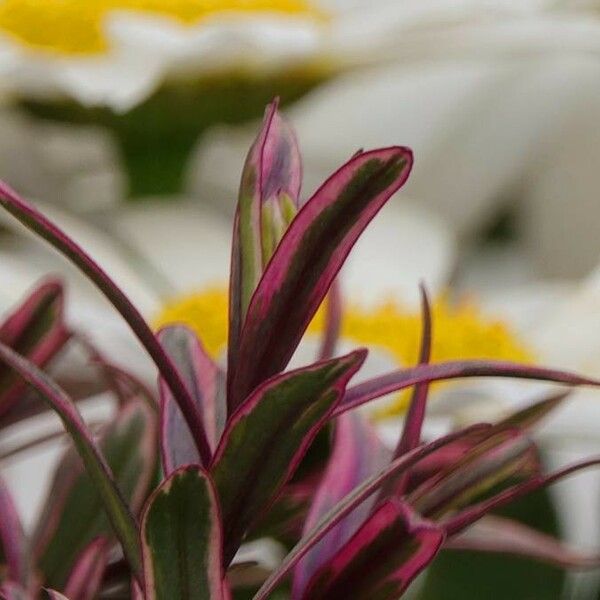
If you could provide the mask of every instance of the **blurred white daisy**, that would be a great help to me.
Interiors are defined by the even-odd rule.
[[[482,121],[461,99],[475,92],[483,102],[493,92],[482,89],[472,77],[448,72],[448,81],[426,94],[429,68],[462,60],[488,65],[500,87],[506,72],[496,61],[572,54],[595,55],[599,49],[598,21],[592,3],[500,0],[131,0],[1,0],[0,5],[0,91],[31,114],[53,121],[96,124],[109,129],[117,142],[133,196],[181,192],[188,156],[199,136],[217,122],[241,122],[260,115],[264,104],[277,94],[285,101],[294,101],[324,80],[350,71],[348,82],[359,93],[345,94],[333,87],[327,99],[309,105],[316,115],[315,128],[324,116],[330,140],[319,147],[328,160],[348,152],[347,140],[364,139],[355,131],[369,129],[373,138],[379,130],[391,132],[418,122],[419,108],[426,112],[428,152],[440,150],[460,123]],[[432,200],[416,186],[414,195],[434,204],[441,203],[459,226],[466,220],[464,185],[456,185],[456,193]],[[462,116],[443,110],[446,96],[448,107],[463,106]],[[414,77],[407,80],[399,69],[414,69]],[[440,169],[455,170],[449,162],[434,162]],[[440,108],[435,116],[427,116],[427,106]],[[406,80],[409,97],[397,89]],[[481,189],[487,203],[491,185]],[[380,65],[381,72],[360,69]],[[493,169],[503,171],[506,158]],[[484,85],[477,72],[473,77]],[[497,144],[492,135],[489,145]]]

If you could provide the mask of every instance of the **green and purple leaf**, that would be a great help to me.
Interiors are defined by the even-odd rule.
[[[392,147],[363,153],[355,156],[328,179],[300,210],[290,225],[267,266],[250,302],[240,335],[228,368],[228,403],[230,412],[236,409],[260,383],[285,368],[312,318],[320,305],[353,246],[365,228],[392,195],[401,187],[408,177],[412,164],[412,154],[406,147]]]
[[[144,568],[145,598],[149,600],[169,600],[183,598],[190,600],[225,600],[230,597],[222,566],[223,539],[217,499],[212,482],[200,466],[191,465],[174,471],[149,498],[141,522],[142,547]]]
[[[338,502],[292,549],[256,594],[253,600],[266,600],[296,565],[309,551],[358,506],[376,492],[391,478],[398,476],[410,469],[417,463],[438,450],[463,438],[484,432],[490,429],[489,425],[480,424],[449,434],[430,443],[422,445],[396,459],[378,473],[369,478]]]
[[[61,282],[53,280],[47,280],[38,285],[18,307],[4,321],[0,326],[0,341],[28,359],[38,367],[43,367],[60,351],[71,335],[64,322],[64,291]],[[8,412],[23,393],[25,386],[20,378],[6,366],[0,366],[0,417]]]
[[[242,327],[249,303],[262,274],[263,269],[297,210],[302,178],[301,158],[294,131],[278,112],[278,101],[276,100],[267,107],[262,127],[247,156],[241,178],[237,211],[234,224],[230,298],[229,363],[234,364]]]
[[[354,535],[329,562],[323,565],[310,581],[304,594],[295,598],[299,600],[325,600],[335,598],[351,598],[355,600],[397,600],[419,573],[430,564],[440,549],[445,537],[443,530],[432,522],[422,518],[407,504],[396,499],[389,499],[382,503]]]
[[[534,476],[521,483],[512,486],[489,498],[483,500],[445,519],[442,523],[448,535],[456,535],[478,521],[490,512],[503,507],[519,498],[550,485],[566,477],[585,469],[600,466],[600,457],[593,457],[565,467],[548,475],[541,475]]]
[[[426,411],[429,389],[429,384],[424,383],[415,385],[411,398],[403,429],[393,454],[394,459],[417,447],[421,439],[421,433]],[[420,348],[418,361],[418,365],[428,365],[431,357],[432,333],[432,318],[430,302],[425,288],[422,283],[420,287],[422,312],[422,328]],[[387,496],[393,493],[402,496],[409,481],[410,473],[406,473],[397,480],[390,480],[380,492],[380,496]]]
[[[527,379],[552,382],[574,386],[590,385],[596,387],[600,386],[600,380],[586,377],[571,372],[504,361],[482,360],[465,360],[461,361],[450,361],[433,364],[421,365],[412,368],[396,370],[385,375],[368,380],[349,389],[343,401],[335,411],[336,415],[357,407],[379,397],[414,386],[442,380],[461,378],[484,377],[504,377]]]
[[[102,510],[104,502],[91,475],[84,468],[76,451],[69,449],[57,468],[44,509],[39,518],[33,537],[33,550],[38,564],[48,584],[63,589],[70,572],[80,554],[93,539],[100,535],[112,538],[113,534],[111,524]],[[124,502],[134,514],[140,510],[146,496],[156,463],[156,421],[154,413],[144,402],[138,401],[127,404],[102,432],[97,443],[100,452]]]
[[[305,522],[303,534],[309,533],[325,514],[349,493],[369,477],[378,472],[390,461],[391,453],[382,444],[377,435],[363,417],[356,411],[341,416],[336,422],[334,447],[325,472],[320,483]],[[371,496],[346,517],[309,551],[297,565],[294,574],[293,591],[294,597],[300,597],[309,580],[316,571],[342,548],[363,523],[372,509],[375,498]]]
[[[429,387],[428,383],[422,383],[415,386],[409,407],[403,430],[396,449],[394,453],[395,458],[413,449],[420,443],[422,426],[424,421]],[[432,331],[432,320],[430,303],[425,289],[423,285],[420,286],[422,310],[422,334],[418,365],[428,365],[431,357]]]
[[[6,580],[0,584],[0,600],[30,600],[31,596],[26,589],[19,584],[15,582],[10,580]]]
[[[28,562],[27,540],[12,496],[4,481],[0,477],[0,562],[5,565],[1,570],[7,578],[23,586],[27,585],[29,569]]]
[[[94,600],[97,598],[108,561],[109,544],[107,538],[96,538],[83,550],[77,559],[73,568],[70,573],[64,589],[65,595],[74,600]]]
[[[517,428],[523,431],[528,431],[534,427],[550,413],[562,405],[563,402],[569,398],[571,391],[552,394],[509,415],[496,425],[501,428]]]
[[[48,594],[49,600],[75,600],[69,598],[61,593],[55,590],[50,589],[46,589],[46,593]]]
[[[447,469],[431,477],[408,496],[408,502],[421,514],[429,518],[440,518],[450,512],[455,511],[467,505],[470,500],[503,483],[538,475],[540,471],[539,458],[534,444],[517,429],[497,432],[470,448],[466,454]]]
[[[203,429],[201,415],[197,412],[196,407],[175,367],[141,314],[126,295],[88,253],[54,223],[42,214],[31,204],[21,197],[5,183],[0,181],[0,205],[27,228],[42,238],[74,264],[85,275],[89,278],[119,312],[154,362],[159,372],[169,386],[185,417],[204,464],[208,464],[210,460],[210,448]]]
[[[180,373],[202,417],[205,433],[212,452],[214,451],[223,432],[227,415],[225,392],[225,375],[206,352],[194,332],[181,324],[162,328],[158,334],[158,338]],[[183,465],[201,463],[199,453],[182,413],[162,377],[160,382],[160,445],[163,468],[166,475]]]
[[[474,550],[478,552],[497,553],[516,555],[557,566],[566,569],[587,569],[600,567],[600,554],[579,550],[571,547],[555,537],[548,535],[512,519],[493,515],[487,515],[460,534],[446,541],[444,548],[456,550]]]
[[[137,524],[119,490],[109,466],[72,401],[50,378],[25,358],[17,354],[5,345],[0,343],[0,360],[20,375],[58,415],[70,436],[77,451],[102,501],[116,535],[121,543],[125,554],[133,572],[139,575],[141,568],[139,542],[137,536]]]
[[[290,219],[283,219],[279,204],[289,202],[292,213],[296,212],[302,181],[302,161],[294,132],[279,113],[277,99],[266,108],[262,129],[249,151],[244,165],[233,231],[233,250],[231,260],[231,281],[229,301],[229,360],[230,368],[235,364],[240,335],[250,300],[261,277],[264,266],[270,257],[283,232],[278,233],[272,230],[274,211],[282,218],[282,230],[287,227]]]
[[[276,499],[282,488],[292,475],[317,433],[325,424],[344,393],[347,383],[365,361],[366,350],[359,350],[345,356],[279,375],[262,384],[230,418],[214,457],[211,472],[219,497],[223,518],[225,541],[225,563],[229,564],[247,531]]]

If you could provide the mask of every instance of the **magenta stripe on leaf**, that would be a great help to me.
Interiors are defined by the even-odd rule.
[[[335,437],[333,450],[304,524],[303,534],[309,533],[325,514],[349,493],[388,464],[391,454],[379,439],[376,433],[360,413],[352,412],[341,416],[335,423]],[[368,515],[373,505],[375,497],[367,499],[337,525],[317,544],[311,549],[297,565],[294,574],[293,597],[300,597],[309,579],[319,567],[331,558],[356,531]]]
[[[503,361],[472,360],[450,361],[435,364],[421,365],[411,368],[394,371],[388,374],[371,379],[349,389],[343,401],[335,412],[339,414],[387,394],[421,384],[450,379],[480,377],[502,377],[519,378],[553,382],[576,386],[588,385],[596,387],[600,385],[600,380],[586,377],[571,372]]]
[[[290,225],[267,266],[251,300],[241,333],[234,364],[229,366],[228,399],[230,410],[240,405],[248,394],[264,380],[285,368],[307,327],[352,248],[364,229],[386,202],[406,181],[412,165],[412,154],[406,147],[392,147],[363,153],[353,158],[328,179],[300,210]]]
[[[351,598],[355,600],[397,600],[421,571],[431,563],[441,547],[445,536],[443,530],[432,522],[421,518],[411,507],[397,499],[391,499],[383,502],[338,553],[313,576],[302,599],[307,600],[325,600],[335,598]]]
[[[157,335],[165,351],[170,357],[188,388],[189,393],[196,405],[196,409],[202,420],[206,436],[212,452],[216,447],[225,425],[226,416],[225,375],[206,352],[195,333],[183,325],[176,325],[162,328]],[[164,470],[167,475],[179,467],[188,464],[201,462],[199,453],[188,426],[164,379],[160,378],[159,382],[160,400],[160,438],[161,456]]]

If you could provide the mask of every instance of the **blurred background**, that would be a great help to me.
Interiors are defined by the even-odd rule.
[[[348,313],[347,342],[367,344],[373,351],[372,370],[410,364],[416,356],[418,283],[423,280],[436,301],[434,331],[438,358],[484,357],[538,362],[600,376],[600,49],[600,3],[587,0],[88,0],[1,0],[0,5],[0,177],[66,226],[115,276],[152,322],[187,319],[221,351],[223,290],[227,280],[231,223],[243,159],[255,136],[266,104],[276,96],[296,130],[304,161],[304,198],[358,149],[399,144],[413,148],[416,163],[408,184],[383,210],[356,249],[341,279]],[[600,598],[599,574],[574,575],[523,560],[455,553],[441,558],[415,594],[422,600]],[[53,272],[69,281],[69,318],[145,377],[149,366],[141,364],[122,324],[107,316],[107,307],[76,273],[2,215],[0,234],[0,308],[5,312],[42,275]],[[600,479],[593,473],[581,476],[514,510],[526,521],[585,547],[600,547]],[[429,421],[432,428],[491,418],[538,397],[546,388],[496,382],[440,390]],[[539,434],[549,467],[600,450],[600,394],[578,391]],[[24,461],[1,464],[23,505],[33,515],[32,483],[21,479]],[[386,404],[381,435],[393,435],[402,413]],[[393,335],[375,336],[375,327],[406,328]]]

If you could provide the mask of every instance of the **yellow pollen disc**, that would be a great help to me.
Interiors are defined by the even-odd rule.
[[[533,362],[533,355],[505,322],[485,316],[473,303],[467,302],[452,304],[443,296],[435,301],[432,307],[433,328],[432,351],[432,362],[463,359],[489,359]],[[421,312],[406,309],[396,302],[388,301],[374,309],[349,305],[342,316],[341,336],[359,346],[382,350],[392,357],[401,368],[415,364],[419,350],[421,331]],[[165,305],[155,324],[157,328],[170,323],[185,323],[197,333],[209,353],[216,357],[224,351],[227,343],[227,292],[225,287],[214,287],[205,291],[174,300]],[[377,414],[382,417],[395,415],[404,411],[409,394],[399,394],[395,401]],[[324,312],[320,309],[308,329],[309,334],[318,335],[323,331]]]
[[[109,48],[103,30],[104,19],[113,11],[134,11],[171,19],[186,25],[196,25],[207,17],[220,13],[230,12],[245,13],[270,13],[305,16],[321,18],[321,14],[304,0],[5,0],[0,3],[0,30],[31,48],[66,55],[90,55],[102,53]]]

